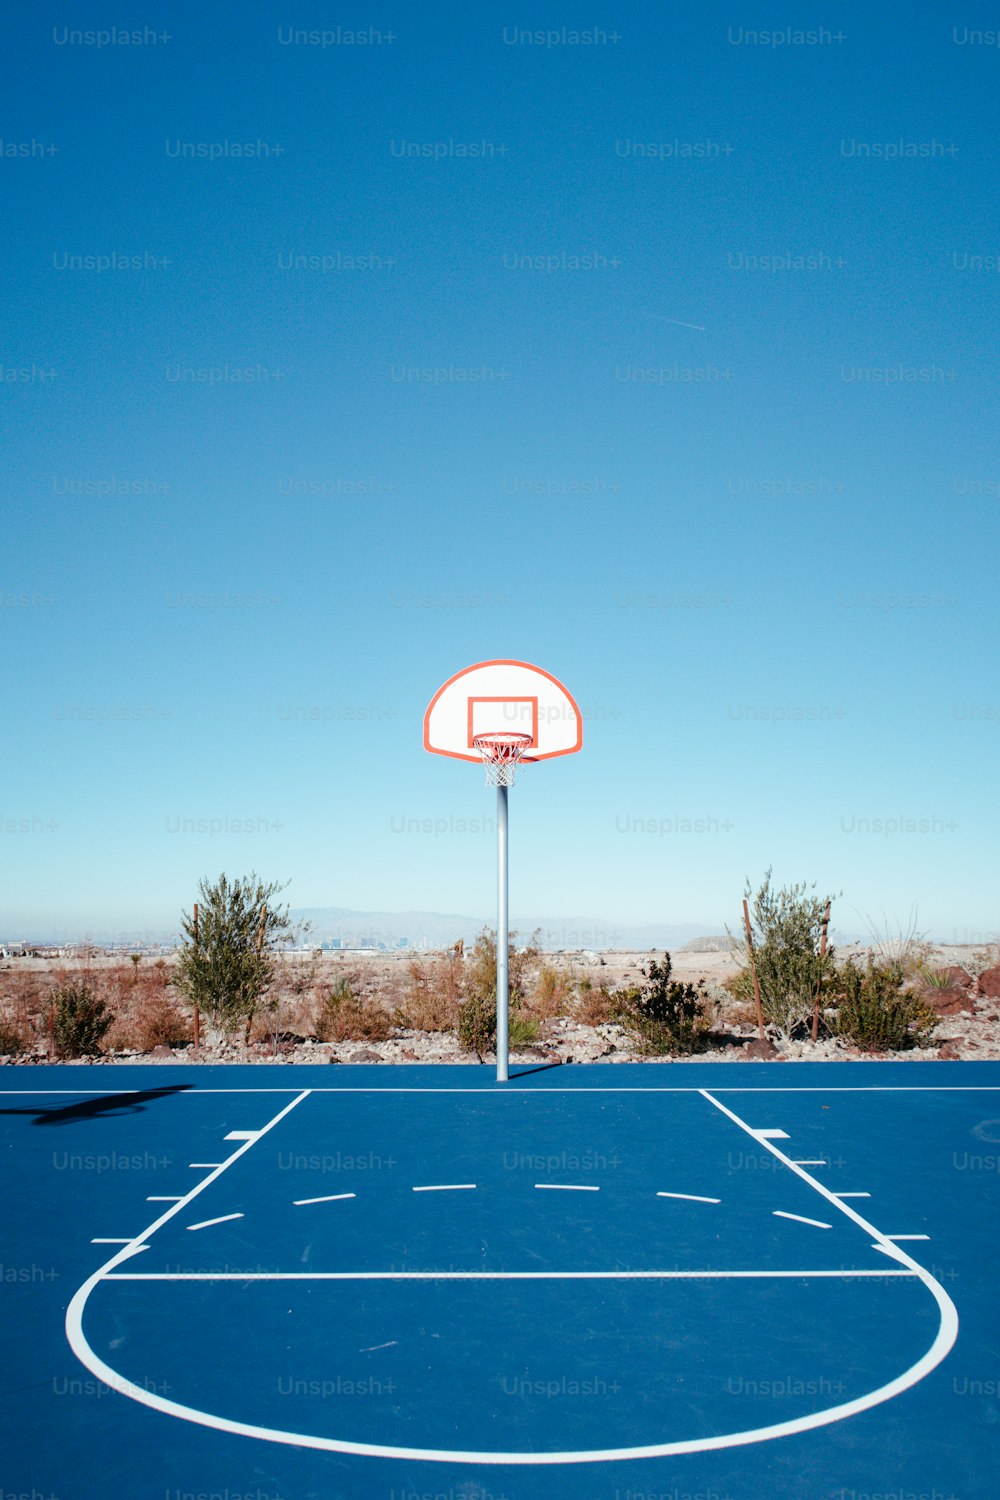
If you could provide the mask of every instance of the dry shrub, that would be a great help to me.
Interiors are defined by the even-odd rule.
[[[737,1028],[758,1029],[758,1020],[755,1001],[725,1001],[720,1006],[720,1011],[724,1019]]]
[[[427,960],[414,959],[407,967],[406,986],[397,1008],[397,1020],[400,1025],[409,1029],[427,1032],[446,1032],[454,1030],[457,1024],[458,1009],[462,996],[462,961],[454,954]]]
[[[319,1040],[324,1042],[363,1041],[386,1041],[392,1036],[394,1029],[393,1017],[379,998],[363,998],[355,993],[348,979],[343,978],[329,991],[318,1018],[317,1033]]]
[[[178,1046],[193,1040],[193,1021],[172,996],[166,966],[141,968],[122,965],[90,976],[112,1012],[113,1022],[106,1039],[106,1050],[136,1050],[148,1052],[158,1045]]]
[[[595,987],[589,980],[580,985],[580,992],[572,1012],[573,1018],[581,1024],[593,1027],[617,1021],[619,1006],[613,992],[609,990],[605,982]]]
[[[107,1037],[106,1050],[125,1050],[136,1049],[141,1052],[151,1052],[157,1045],[180,1046],[193,1041],[193,1026],[191,1018],[183,1013],[175,1003],[165,996],[153,997],[139,997],[124,1013],[118,1012]]]
[[[527,1003],[529,1011],[543,1020],[570,1015],[573,1010],[573,999],[576,986],[576,976],[572,970],[568,971],[543,963],[539,970],[535,984]]]

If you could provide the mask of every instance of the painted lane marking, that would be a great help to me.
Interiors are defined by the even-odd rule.
[[[757,1129],[752,1132],[760,1141],[775,1139],[790,1139],[788,1133],[780,1129]]]
[[[791,1159],[796,1165],[809,1166],[819,1166],[828,1164],[825,1159]]]
[[[121,1237],[117,1238],[109,1237],[100,1237],[91,1239],[91,1244],[128,1245],[132,1241],[127,1237]]]
[[[597,1186],[544,1183],[537,1183],[533,1186],[538,1190],[584,1191],[589,1192],[597,1192],[601,1189]]]
[[[836,1192],[832,1195],[838,1199],[859,1198],[870,1198],[872,1193],[860,1191],[854,1191],[850,1192]]]
[[[823,1229],[831,1229],[833,1225],[796,1214],[778,1210],[772,1211],[773,1215]]]
[[[189,1225],[186,1227],[190,1231],[195,1231],[245,1217],[241,1211]]]
[[[146,1202],[180,1202],[183,1195],[151,1195],[146,1198]]]
[[[716,1204],[722,1203],[720,1198],[708,1197],[697,1195],[663,1191],[657,1192],[656,1196],[663,1198],[684,1200]]]
[[[226,1134],[224,1140],[243,1141],[251,1141],[257,1138],[257,1131],[253,1130],[233,1130]]]
[[[476,1189],[477,1184],[436,1184],[434,1185],[416,1186],[412,1187],[412,1192],[430,1192],[459,1190],[463,1191]]]
[[[929,1241],[931,1237],[926,1234],[898,1234],[894,1235],[886,1235],[885,1238],[895,1243],[902,1241]]]
[[[298,1281],[461,1280],[623,1280],[769,1279],[887,1277],[914,1278],[917,1274],[909,1270],[862,1269],[854,1270],[838,1268],[813,1270],[732,1270],[564,1271],[440,1271],[274,1272],[210,1272],[168,1273],[109,1272],[103,1279],[107,1281],[238,1281]]]
[[[302,1206],[333,1201],[338,1201],[346,1199],[352,1199],[356,1197],[356,1193],[351,1192],[299,1200],[293,1200],[293,1206]]]
[[[213,1162],[194,1162],[189,1164],[189,1167],[195,1169],[218,1169],[225,1165],[225,1163]]]

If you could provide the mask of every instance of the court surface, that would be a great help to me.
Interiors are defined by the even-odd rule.
[[[1000,1179],[1000,1064],[618,1065],[535,1069],[499,1087],[487,1067],[66,1067],[6,1069],[0,1105],[3,1142],[4,1447],[0,1491],[37,1500],[285,1500],[383,1497],[387,1500],[491,1500],[573,1496],[588,1500],[975,1500],[996,1494],[996,1436],[1000,1422],[1000,1318],[997,1279]]]

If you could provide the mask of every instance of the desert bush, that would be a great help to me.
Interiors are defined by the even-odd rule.
[[[496,974],[497,940],[495,932],[484,928],[477,938],[466,962],[465,981],[465,997],[458,1008],[456,1034],[462,1049],[481,1055],[496,1049],[497,1009]],[[516,1022],[523,1019],[526,995],[532,969],[539,956],[539,950],[534,942],[520,951],[514,947],[515,932],[509,934],[508,959],[508,1018],[509,1040],[513,1046]]]
[[[614,992],[610,990],[604,982],[595,986],[587,975],[580,981],[579,992],[572,1010],[573,1018],[582,1024],[594,1027],[616,1021],[618,1013],[618,1003],[614,998]]]
[[[891,921],[883,914],[881,926],[866,914],[863,919],[869,933],[871,954],[878,962],[895,961],[901,963],[905,978],[915,978],[928,968],[935,945],[927,940],[925,934],[918,930],[916,908],[912,908],[905,928],[897,919]]]
[[[937,1025],[938,1017],[920,996],[904,990],[907,979],[904,963],[898,959],[880,959],[870,955],[863,969],[851,959],[839,967],[831,977],[825,1003],[833,1007],[831,1025],[833,1032],[865,1051],[878,1052],[906,1050],[927,1045]]]
[[[448,1032],[456,1029],[462,992],[462,961],[454,952],[433,960],[414,959],[408,964],[404,991],[397,1007],[397,1022],[401,1027],[428,1032]]]
[[[88,984],[70,982],[53,990],[51,995],[53,1036],[60,1056],[77,1057],[96,1054],[113,1020],[104,1000]]]
[[[528,1002],[532,1013],[544,1020],[570,1015],[577,978],[572,971],[557,969],[553,965],[542,963]]]
[[[704,980],[696,985],[672,980],[672,962],[669,952],[665,952],[662,964],[654,958],[641,971],[647,983],[627,986],[613,992],[614,1019],[619,1021],[641,1052],[648,1055],[701,1052],[707,1044],[711,1025],[710,1007],[703,992]]]
[[[809,896],[804,882],[773,891],[770,867],[759,890],[753,895],[748,881],[745,890],[751,915],[754,955],[764,1018],[785,1039],[805,1032],[809,1028],[818,987],[835,966],[834,949],[830,946],[821,959],[818,952],[827,898]],[[732,952],[742,966],[738,974],[725,984],[740,1001],[756,1003],[749,945],[745,939],[733,939]]]
[[[340,978],[328,992],[317,1021],[317,1037],[323,1042],[339,1042],[352,1040],[387,1041],[393,1034],[393,1018],[379,1000],[365,1000],[356,994],[348,978]]]

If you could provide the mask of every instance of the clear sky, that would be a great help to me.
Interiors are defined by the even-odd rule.
[[[493,799],[478,769],[423,752],[421,714],[438,685],[464,665],[498,655],[538,662],[565,682],[586,712],[584,751],[525,772],[512,796],[512,908],[560,916],[734,925],[745,880],[818,881],[842,930],[910,920],[941,941],[979,941],[998,930],[997,559],[1000,459],[996,7],[926,8],[596,5],[567,28],[565,6],[364,5],[20,4],[0,19],[8,79],[2,102],[2,599],[5,670],[0,937],[173,924],[203,875],[259,871],[298,905],[490,913],[494,897]]]

